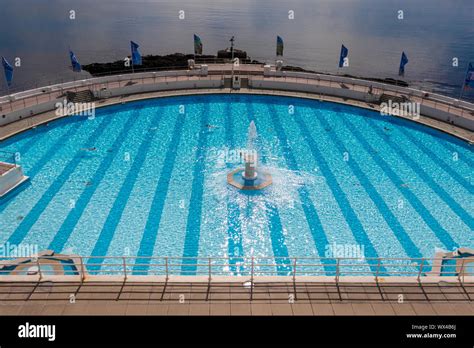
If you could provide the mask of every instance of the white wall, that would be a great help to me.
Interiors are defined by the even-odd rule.
[[[152,72],[109,76],[70,82],[22,92],[9,96],[0,97],[0,105],[4,106],[11,99],[18,100],[27,97],[44,95],[48,91],[62,92],[68,89],[81,88],[90,88],[97,96],[105,98],[148,92],[172,90],[204,88],[223,88],[223,78],[214,74],[213,78],[204,70],[179,70],[173,71]],[[426,92],[413,89],[370,81],[356,79],[340,76],[296,72],[265,70],[265,77],[283,77],[330,81],[338,85],[334,87],[322,86],[304,83],[289,82],[284,79],[265,79],[262,75],[250,77],[249,84],[251,88],[305,92],[354,99],[369,102],[376,102],[378,97],[365,94],[367,93],[340,88],[339,83],[352,84],[369,87],[380,88],[390,92],[401,93],[408,96],[424,97]],[[63,102],[62,98],[53,100],[18,111],[8,112],[8,106],[4,112],[0,111],[0,126],[41,113],[53,110],[56,103]],[[427,106],[421,105],[421,114],[440,120],[474,131],[474,118],[470,116],[460,117]],[[131,77],[135,81],[145,78],[169,77],[171,80],[175,77],[191,77],[200,76],[197,80],[192,79],[180,81],[159,81],[155,83],[143,84],[139,83],[129,86],[102,90],[97,84],[107,85],[119,82],[130,81]],[[429,93],[429,100],[447,103],[456,106],[463,106],[474,111],[474,104],[439,95]],[[262,74],[261,69],[258,74]]]
[[[223,80],[219,79],[201,79],[197,80],[173,81],[151,84],[139,84],[106,90],[95,91],[96,96],[106,98],[141,93],[171,90],[210,88],[219,88],[223,87]],[[59,98],[47,102],[25,108],[21,110],[11,112],[1,113],[0,120],[0,126],[2,126],[19,120],[24,119],[36,114],[54,110],[57,102],[63,102],[64,98]]]
[[[266,80],[258,78],[248,81],[252,88],[304,92],[327,95],[353,99],[368,102],[375,102],[379,98],[374,96],[369,96],[365,93],[351,90],[350,89],[334,88],[309,84],[302,84],[294,82],[288,82],[283,79],[281,80]],[[469,130],[474,131],[474,118],[461,117],[456,115],[427,106],[421,105],[420,110],[422,115],[426,116],[455,125]],[[346,83],[350,83],[347,80]]]

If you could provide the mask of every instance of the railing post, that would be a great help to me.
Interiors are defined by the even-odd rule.
[[[420,284],[421,274],[423,269],[423,265],[424,259],[421,259],[420,266],[417,278],[417,280]]]
[[[463,280],[461,280],[461,276],[463,273],[465,261],[464,259],[461,259],[461,266],[460,270],[458,274],[458,281],[461,283],[463,283],[464,279],[464,275],[463,278],[462,276]]]
[[[382,259],[378,258],[378,263],[376,272],[376,276],[375,277],[376,283],[378,283],[379,272],[381,263],[381,260]]]
[[[297,259],[295,256],[293,266],[293,280],[294,296],[295,300],[297,299],[296,282],[296,269]]]
[[[169,272],[168,257],[165,257],[165,269],[166,275],[165,273],[166,279],[165,277],[166,282],[168,281],[169,277]]]
[[[209,283],[211,282],[212,274],[211,259],[209,256],[208,261],[208,266],[209,278],[208,276]],[[198,262],[198,260],[195,261]]]
[[[337,258],[336,261],[336,275],[335,279],[337,285],[338,284],[340,273],[340,258]]]
[[[84,267],[83,257],[81,255],[80,257],[81,273],[81,284],[82,284],[85,278]]]
[[[42,279],[42,274],[40,265],[39,261],[39,257],[37,257],[36,260],[36,262],[38,269],[39,280],[37,281],[41,281]]]
[[[253,298],[253,294],[254,278],[254,258],[252,255],[251,262],[251,275],[250,286],[251,292],[250,299],[252,302]]]
[[[293,281],[295,284],[296,276],[296,269],[297,259],[295,256],[293,264]]]
[[[122,257],[123,263],[124,279],[125,282],[127,279],[127,274],[126,261],[126,257],[124,256]]]

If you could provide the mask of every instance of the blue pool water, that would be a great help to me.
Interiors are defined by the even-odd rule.
[[[1,150],[21,153],[20,162],[31,181],[0,201],[0,243],[39,245],[39,250],[48,249],[87,256],[156,256],[271,257],[352,256],[336,254],[334,245],[358,248],[366,258],[379,257],[410,258],[433,257],[436,249],[451,250],[457,247],[474,248],[473,152],[471,146],[446,134],[400,119],[353,107],[294,98],[242,95],[210,95],[164,98],[98,109],[93,120],[78,116],[68,117],[20,134],[1,143]],[[260,165],[272,174],[274,184],[259,193],[247,194],[227,185],[226,178],[228,172],[241,166],[234,151],[246,147],[247,128],[252,120],[257,124]],[[277,271],[284,272],[288,265],[276,258]],[[361,268],[369,273],[375,269],[363,265],[367,261],[360,260]],[[135,271],[147,271],[148,265],[135,266]],[[329,274],[332,269],[328,266],[321,270]],[[97,257],[96,262],[109,262]]]

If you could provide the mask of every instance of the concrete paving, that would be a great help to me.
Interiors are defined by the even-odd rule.
[[[274,283],[255,283],[253,290],[238,283],[160,283],[86,282],[82,284],[71,282],[46,282],[42,283],[28,282],[0,282],[0,315],[191,315],[256,315],[260,316],[277,315],[295,315],[299,316],[312,315],[443,315],[474,315],[474,284],[444,283],[423,284],[409,283],[380,284],[372,283],[351,283],[345,284],[305,282],[291,283],[282,282]]]

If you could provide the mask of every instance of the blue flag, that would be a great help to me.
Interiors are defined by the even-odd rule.
[[[400,63],[399,72],[399,76],[404,76],[405,70],[405,66],[409,61],[405,53],[406,52],[402,52],[401,60]]]
[[[142,65],[142,58],[140,53],[138,49],[139,47],[140,46],[136,43],[132,41],[131,42],[131,49],[132,61],[132,65]]]
[[[277,40],[276,53],[277,56],[283,56],[284,47],[284,43],[282,38],[279,36],[277,36]]]
[[[79,62],[74,53],[71,50],[69,51],[72,68],[74,72],[81,72],[81,66]]]
[[[474,63],[469,63],[468,70],[466,74],[466,76],[464,84],[464,89],[470,88],[474,88]]]
[[[203,49],[203,45],[201,40],[200,37],[195,34],[194,35],[194,49],[195,55],[202,55]]]
[[[13,68],[7,61],[3,56],[2,59],[2,63],[4,70],[6,80],[8,87],[10,87],[12,82],[13,76]]]
[[[348,55],[348,49],[343,45],[342,44],[341,48],[339,64],[339,68],[342,68],[344,66],[344,62]]]

